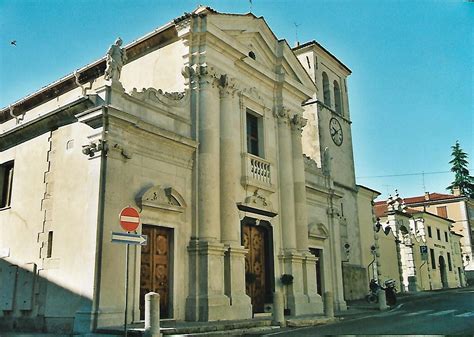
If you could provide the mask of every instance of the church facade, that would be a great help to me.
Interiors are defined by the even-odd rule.
[[[278,40],[265,22],[251,14],[222,14],[204,6],[123,47],[118,39],[104,57],[0,111],[0,155],[2,194],[0,213],[0,246],[1,290],[0,327],[83,332],[123,324],[125,295],[129,306],[127,322],[138,322],[144,318],[144,294],[151,291],[160,293],[160,317],[191,321],[249,319],[263,312],[271,312],[274,292],[283,293],[288,314],[295,316],[323,313],[324,292],[332,292],[336,310],[346,310],[344,282],[358,274],[360,254],[357,227],[351,223],[358,220],[346,80],[351,71],[315,41],[293,49],[283,40]],[[147,244],[130,246],[127,259],[125,246],[111,241],[111,232],[120,232],[119,213],[127,205],[139,209],[141,221],[137,234],[147,235]],[[282,275],[291,275],[293,280],[288,286],[281,283]],[[129,285],[127,295],[123,287],[127,278]]]

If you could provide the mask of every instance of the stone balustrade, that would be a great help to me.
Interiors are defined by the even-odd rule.
[[[264,159],[257,156],[251,154],[245,153],[243,156],[243,172],[242,183],[245,185],[250,185],[259,187],[264,188],[272,188],[272,166],[270,162]]]

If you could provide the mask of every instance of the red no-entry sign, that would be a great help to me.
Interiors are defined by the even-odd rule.
[[[120,224],[123,229],[128,232],[130,232],[135,231],[138,227],[140,223],[140,217],[138,212],[135,208],[131,207],[125,207],[120,213]]]

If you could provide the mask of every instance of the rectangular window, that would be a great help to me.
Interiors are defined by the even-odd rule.
[[[448,241],[448,233],[446,231],[444,232],[445,240],[447,243]]]
[[[51,258],[52,254],[53,236],[53,231],[49,231],[48,234],[47,252],[47,258]]]
[[[251,113],[247,111],[246,117],[247,127],[247,152],[257,156],[261,156],[260,143],[260,122],[258,117]]]
[[[12,185],[13,179],[14,163],[15,162],[11,161],[0,165],[0,187],[1,191],[0,208],[9,207],[11,203]]]
[[[439,206],[441,207],[437,207],[437,215],[444,218],[448,218],[447,213],[447,207],[445,206]]]
[[[437,239],[441,241],[441,239],[440,230],[438,229],[436,229],[437,233]]]
[[[429,226],[427,227],[428,231],[428,235],[431,239],[432,236],[432,233],[431,226]]]
[[[450,253],[447,253],[448,267],[450,272],[451,270],[452,272],[452,268],[451,257]]]
[[[432,269],[436,269],[436,264],[434,250],[432,249],[430,249],[430,253],[431,267]]]

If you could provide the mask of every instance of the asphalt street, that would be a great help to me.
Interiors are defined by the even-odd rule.
[[[405,298],[402,303],[390,310],[382,312],[373,310],[357,316],[347,317],[339,322],[322,326],[287,329],[267,334],[264,336],[289,336],[348,335],[458,335],[474,336],[474,288],[465,288],[444,291],[433,292]]]

